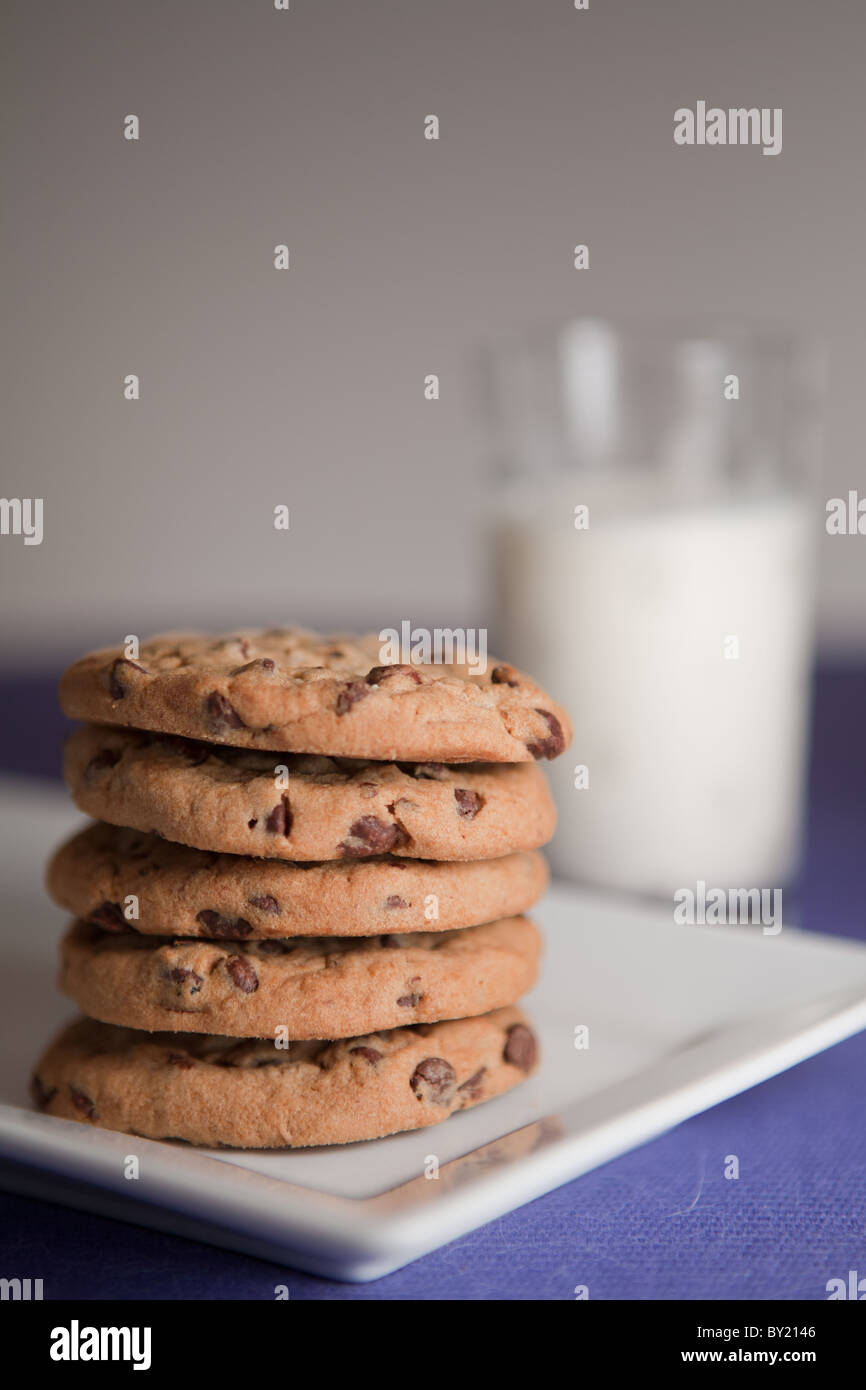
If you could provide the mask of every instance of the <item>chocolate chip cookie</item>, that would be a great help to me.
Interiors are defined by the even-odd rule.
[[[97,725],[83,725],[67,739],[64,764],[66,780],[76,804],[88,814],[116,825],[157,833],[171,840],[203,850],[299,861],[367,858],[387,853],[400,857],[457,861],[489,859],[539,847],[552,836],[556,815],[544,775],[534,763],[494,764],[393,763],[227,748],[181,738]]]
[[[535,982],[541,945],[538,929],[523,916],[446,932],[354,938],[275,938],[237,942],[159,938],[107,931],[88,923],[76,922],[61,941],[60,988],[94,1019],[149,1031],[174,1030],[273,1040],[281,1029],[291,1040],[338,1038],[486,1012],[516,1002]]]
[[[492,661],[483,674],[472,674],[466,665],[382,664],[382,645],[377,637],[325,637],[295,629],[271,629],[218,637],[199,634],[169,634],[142,641],[137,659],[128,659],[120,647],[95,651],[73,664],[60,679],[60,703],[71,718],[154,730],[238,747],[383,760],[518,762],[557,757],[572,739],[569,718],[532,679],[510,666]]]
[[[394,1030],[336,1042],[293,1042],[283,1051],[267,1041],[245,1041],[191,1034],[148,1034],[84,1019],[66,1028],[41,1058],[31,1084],[35,1103],[48,1114],[155,1139],[178,1139],[210,1147],[279,1148],[352,1142],[436,1124],[455,1112],[500,1094],[523,1080],[536,1064],[536,1041],[523,1013],[510,1006],[479,1017]]]
[[[495,860],[448,862],[409,859],[386,855],[303,864],[212,853],[172,843],[157,836],[98,822],[71,838],[55,854],[48,868],[47,885],[56,902],[77,916],[111,930],[134,930],[150,935],[236,939],[296,936],[344,937],[452,929],[521,914],[542,896],[548,880],[544,858],[536,852],[515,853]]]

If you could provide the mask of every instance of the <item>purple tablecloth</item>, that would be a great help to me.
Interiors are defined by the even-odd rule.
[[[37,1201],[0,1194],[0,1271],[44,1276],[46,1298],[273,1299],[275,1284],[288,1283],[292,1299],[572,1299],[575,1285],[587,1285],[590,1298],[823,1299],[828,1280],[855,1270],[866,1277],[866,1032],[678,1127],[665,1136],[371,1285],[353,1286],[324,1281],[250,1258]],[[861,731],[866,705],[866,671],[824,670],[817,680],[808,844],[796,918],[811,930],[866,938],[860,876],[866,841],[866,744]],[[56,776],[61,726],[51,683],[32,680],[0,684],[0,769]],[[730,1153],[740,1158],[740,1180],[726,1181],[723,1166]]]

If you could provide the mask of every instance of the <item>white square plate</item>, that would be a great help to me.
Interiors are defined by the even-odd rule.
[[[279,1152],[208,1152],[126,1136],[33,1113],[26,1098],[30,1067],[54,1030],[74,1012],[54,989],[56,941],[64,919],[43,894],[42,875],[48,852],[81,819],[60,790],[8,779],[0,783],[0,863],[4,1044],[0,1069],[0,1179],[4,1186],[251,1253],[330,1277],[358,1281],[375,1279],[866,1027],[866,946],[786,929],[771,937],[752,927],[687,927],[674,925],[671,913],[555,888],[533,914],[547,934],[543,979],[525,1004],[540,1036],[543,1060],[537,1075],[513,1092],[425,1131],[341,1148]],[[138,1181],[124,1178],[124,1158],[133,1151],[141,1161]],[[589,1047],[575,1048],[575,1028],[589,1029]],[[439,1161],[438,1179],[424,1176],[431,1155]]]

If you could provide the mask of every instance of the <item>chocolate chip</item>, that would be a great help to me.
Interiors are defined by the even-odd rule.
[[[57,1091],[57,1088],[47,1088],[41,1078],[35,1073],[31,1079],[30,1088],[31,1099],[38,1109],[45,1109]]]
[[[417,804],[405,797],[387,805],[388,812],[395,818],[395,826],[396,836],[392,848],[402,847],[409,843],[411,838],[399,818],[399,813],[403,811],[413,811],[418,809]]]
[[[339,758],[316,754],[295,754],[293,758],[293,767],[296,774],[308,777],[314,781],[320,780],[330,783],[349,780],[355,771],[356,759]]]
[[[120,658],[114,661],[110,669],[108,681],[110,694],[114,700],[120,700],[126,697],[127,688],[122,679],[125,668],[145,673],[145,668],[139,664],[127,658]]]
[[[507,1038],[503,1054],[505,1061],[525,1071],[530,1070],[535,1062],[537,1054],[537,1046],[535,1038],[529,1028],[522,1024],[514,1024],[507,1031]]]
[[[351,681],[341,688],[337,696],[336,705],[336,711],[338,715],[344,715],[359,701],[370,693],[366,685],[359,681]]]
[[[454,792],[458,814],[462,819],[473,820],[484,804],[484,798],[478,793],[472,790],[460,788],[456,788]]]
[[[400,949],[400,942],[397,936],[390,934],[382,934],[379,938],[379,942],[382,947],[386,949]]]
[[[402,909],[408,907],[407,903],[400,895],[389,895],[385,902],[385,909]]]
[[[179,753],[190,766],[198,766],[208,759],[209,754],[208,750],[205,746],[194,743],[188,740],[183,740],[182,745],[178,750]]]
[[[257,818],[252,818],[247,823],[250,830],[254,829],[258,823]]]
[[[397,999],[397,1006],[404,1008],[415,1008],[422,1000],[423,994],[418,992],[418,987],[421,980],[421,976],[415,976],[408,979],[406,982],[407,993]]]
[[[85,768],[83,776],[86,781],[91,781],[95,775],[104,770],[115,766],[120,761],[121,753],[110,749],[103,749],[92,758]]]
[[[190,766],[197,766],[204,762],[210,754],[207,745],[177,735],[165,734],[152,736],[152,742],[167,749],[183,758]]]
[[[269,658],[257,658],[241,666],[234,668],[230,673],[232,677],[238,676],[244,673],[252,671],[261,671],[271,674],[275,669],[275,662]]]
[[[468,1101],[475,1101],[479,1099],[482,1089],[482,1082],[486,1072],[486,1068],[482,1067],[472,1076],[458,1087],[458,1093]]]
[[[403,770],[415,779],[446,780],[449,774],[449,770],[446,765],[440,762],[430,762],[404,766]]]
[[[190,969],[182,967],[175,967],[168,971],[168,976],[181,990],[188,985],[190,994],[195,994],[200,991],[203,980],[198,973]]]
[[[208,695],[206,703],[206,710],[211,730],[216,733],[220,733],[229,728],[242,728],[246,727],[243,721],[226,696],[214,690]]]
[[[491,682],[497,684],[506,684],[511,687],[516,687],[520,684],[516,677],[517,674],[513,667],[504,664],[495,666],[491,673]]]
[[[248,898],[248,903],[258,909],[265,912],[276,915],[280,914],[280,907],[278,902],[272,895],[264,894],[252,896]]]
[[[357,1055],[361,1057],[370,1065],[374,1065],[382,1058],[383,1054],[375,1049],[367,1046],[357,1046],[349,1049],[349,1055]]]
[[[186,1054],[178,1053],[169,1053],[166,1057],[166,1063],[182,1070],[187,1070],[192,1068],[194,1064],[192,1060]]]
[[[112,901],[106,901],[89,914],[89,920],[109,932],[122,932],[129,929],[130,925],[125,918],[120,904]]]
[[[287,954],[295,949],[295,941],[283,939],[265,939],[256,943],[258,951],[262,954]]]
[[[377,685],[393,676],[400,675],[411,678],[415,684],[420,683],[421,678],[418,672],[409,664],[395,664],[373,667],[367,674],[365,680],[368,685]]]
[[[95,1119],[95,1106],[93,1101],[82,1091],[71,1085],[70,1086],[70,1094],[72,1102],[76,1109],[88,1119]]]
[[[117,838],[120,847],[126,855],[136,858],[148,857],[151,848],[148,836],[131,831],[125,831],[118,829]]]
[[[226,969],[236,987],[246,994],[254,993],[258,988],[259,984],[257,973],[249,960],[243,956],[235,955],[226,959]]]
[[[527,743],[527,749],[535,759],[551,759],[559,755],[565,748],[565,739],[560,722],[551,712],[537,708],[535,712],[545,720],[550,731],[548,737]]]
[[[288,797],[284,795],[270,813],[266,822],[266,828],[269,832],[277,835],[288,836],[291,830],[292,822],[292,815],[290,810]]]
[[[232,919],[221,914],[215,910],[206,909],[199,912],[196,917],[196,921],[203,926],[210,937],[217,939],[236,939],[248,937],[252,934],[252,926],[246,919],[240,918]]]
[[[358,858],[388,852],[397,844],[401,842],[401,828],[393,824],[387,824],[372,816],[364,816],[355,821],[350,827],[346,838],[336,846],[341,857]]]
[[[438,1104],[448,1104],[456,1092],[456,1075],[450,1063],[438,1057],[431,1057],[424,1060],[417,1066],[410,1079],[410,1085],[419,1101],[426,1101]]]

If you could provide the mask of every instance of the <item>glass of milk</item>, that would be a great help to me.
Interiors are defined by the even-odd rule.
[[[537,677],[574,718],[574,746],[550,768],[560,817],[551,855],[556,872],[596,885],[666,896],[699,882],[726,889],[783,887],[792,880],[798,860],[806,764],[812,634],[813,546],[819,513],[813,505],[823,371],[819,352],[784,335],[731,330],[651,329],[580,320],[498,353],[494,373],[501,486],[497,489],[493,541],[500,652]]]

